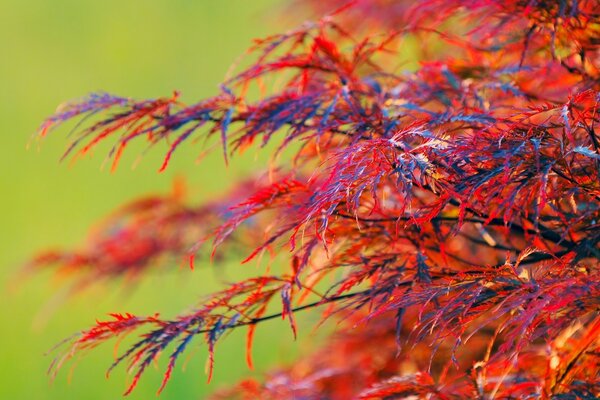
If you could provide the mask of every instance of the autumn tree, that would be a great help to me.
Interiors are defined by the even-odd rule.
[[[178,196],[157,196],[134,201],[109,217],[90,245],[74,250],[42,253],[33,264],[76,273],[83,283],[142,274],[157,263],[186,258],[193,266],[198,255],[246,252],[245,262],[261,256],[274,258],[280,267],[228,286],[192,311],[170,318],[117,313],[72,338],[70,346],[52,367],[56,369],[80,351],[135,331],[140,338],[118,356],[110,369],[126,362],[133,374],[130,393],[148,366],[161,355],[168,359],[161,390],[172,375],[179,357],[194,339],[203,339],[210,352],[210,367],[216,341],[230,330],[246,327],[250,346],[255,328],[267,319],[285,318],[296,336],[295,314],[310,307],[324,310],[324,323],[336,322],[342,327],[315,353],[258,381],[249,380],[215,396],[270,399],[513,398],[591,399],[600,396],[600,140],[598,132],[600,92],[600,4],[595,0],[415,0],[359,0],[345,6],[345,1],[310,2],[324,17],[287,32],[254,41],[248,53],[249,65],[225,81],[217,95],[188,106],[177,95],[143,101],[101,93],[65,104],[39,129],[42,137],[67,120],[78,119],[75,136],[64,157],[78,157],[105,140],[115,144],[109,154],[114,168],[129,142],[169,145],[161,170],[165,169],[179,146],[198,138],[220,141],[225,161],[235,163],[235,155],[252,145],[276,150],[269,172],[240,183],[231,192],[208,204],[192,205]]]

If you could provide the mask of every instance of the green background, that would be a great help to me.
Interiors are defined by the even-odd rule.
[[[201,149],[195,145],[179,151],[165,174],[156,173],[164,152],[156,148],[134,169],[130,168],[138,154],[131,150],[115,174],[100,169],[106,146],[73,165],[57,162],[67,142],[65,129],[55,131],[41,143],[33,140],[28,151],[25,146],[44,118],[53,112],[61,102],[100,90],[124,96],[151,98],[170,95],[174,89],[181,89],[183,100],[189,102],[217,93],[218,86],[229,66],[255,38],[280,31],[300,21],[287,16],[290,10],[274,6],[275,0],[57,0],[0,0],[0,194],[0,259],[2,287],[0,301],[0,399],[102,399],[119,398],[130,378],[121,367],[107,381],[103,374],[113,357],[110,344],[83,357],[69,378],[69,367],[64,368],[52,384],[45,373],[52,358],[43,354],[63,338],[94,323],[95,319],[114,311],[173,316],[219,286],[224,277],[207,266],[192,271],[175,267],[173,273],[153,273],[131,293],[120,284],[97,286],[63,301],[51,312],[44,308],[53,294],[66,286],[49,272],[25,276],[17,273],[20,265],[38,250],[55,246],[73,246],[83,241],[88,227],[117,206],[141,194],[168,191],[175,176],[186,176],[192,198],[211,198],[244,173],[262,169],[266,156],[246,156],[226,169],[219,153],[198,164],[193,161]],[[184,372],[179,365],[161,399],[200,399],[207,393],[250,374],[245,364],[244,332],[235,332],[217,346],[215,378],[208,386],[204,369],[206,353],[199,340]],[[292,359],[300,344],[293,341],[285,323],[270,322],[257,330],[254,353],[258,372]],[[148,370],[131,399],[153,398],[161,380],[163,365]],[[225,279],[233,281],[242,267],[236,265],[225,269]],[[304,339],[311,335],[311,325],[304,324]]]

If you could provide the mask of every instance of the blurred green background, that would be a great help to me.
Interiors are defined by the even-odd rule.
[[[266,157],[247,157],[226,169],[219,153],[197,165],[194,160],[201,149],[195,145],[179,151],[165,174],[156,173],[164,153],[157,149],[144,157],[139,167],[130,168],[137,154],[125,156],[117,173],[99,169],[105,154],[100,152],[73,165],[57,162],[67,142],[65,129],[56,130],[38,146],[34,141],[28,151],[25,146],[44,118],[53,112],[61,102],[100,90],[125,96],[150,98],[168,95],[175,89],[181,89],[184,101],[191,101],[217,93],[218,85],[231,63],[243,52],[253,38],[287,29],[281,18],[285,13],[275,0],[59,0],[0,0],[0,130],[1,134],[0,161],[0,244],[1,311],[0,348],[0,399],[119,399],[130,379],[121,367],[107,381],[103,374],[113,358],[111,345],[85,356],[71,374],[67,366],[51,384],[45,373],[52,357],[43,355],[58,341],[115,311],[173,316],[196,302],[200,295],[215,291],[220,281],[209,266],[166,274],[151,274],[130,296],[119,284],[99,286],[64,301],[44,323],[33,324],[47,302],[64,284],[47,273],[26,277],[15,274],[23,261],[40,249],[57,246],[73,246],[82,241],[90,225],[116,207],[140,194],[169,191],[173,177],[185,175],[193,198],[209,198],[243,174],[263,167]],[[199,340],[184,372],[179,364],[161,399],[201,399],[207,393],[250,374],[244,362],[244,332],[235,332],[217,345],[215,378],[208,386],[204,372],[206,353]],[[254,351],[258,372],[292,359],[300,345],[293,342],[287,324],[275,321],[258,328]],[[153,398],[162,378],[162,368],[151,368],[144,376],[131,399]],[[228,278],[235,279],[235,269],[251,267],[228,267]],[[305,326],[304,337],[311,336],[311,326]]]

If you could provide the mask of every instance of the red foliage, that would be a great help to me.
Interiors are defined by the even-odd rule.
[[[225,83],[219,95],[192,105],[181,104],[176,97],[139,101],[100,94],[64,106],[41,127],[42,135],[69,118],[93,116],[98,120],[82,129],[67,153],[84,153],[101,141],[114,138],[114,166],[129,141],[144,137],[150,145],[169,140],[170,146],[163,168],[179,145],[192,136],[218,136],[227,158],[260,139],[263,145],[278,139],[280,151],[293,143],[294,159],[283,161],[272,178],[260,180],[249,197],[238,190],[223,203],[234,204],[216,219],[214,205],[191,208],[176,199],[153,199],[135,203],[107,223],[109,227],[82,252],[53,254],[41,258],[69,268],[92,267],[89,279],[140,272],[166,255],[186,257],[195,252],[208,234],[216,247],[233,240],[231,235],[243,228],[249,259],[265,251],[276,253],[289,251],[289,266],[279,275],[265,275],[233,284],[193,311],[171,320],[115,314],[112,321],[99,323],[73,340],[73,350],[90,347],[138,328],[141,339],[114,362],[127,361],[135,374],[129,394],[148,365],[169,346],[173,347],[163,385],[169,378],[178,356],[194,337],[203,334],[212,358],[215,343],[226,330],[248,325],[250,344],[256,324],[275,317],[287,318],[295,335],[294,311],[328,304],[328,317],[346,319],[324,350],[261,382],[248,381],[224,395],[252,398],[441,398],[594,398],[600,395],[600,314],[600,139],[598,134],[600,91],[600,6],[597,1],[376,1],[358,0],[330,15],[291,31],[256,41],[250,51],[256,62]],[[398,72],[399,50],[418,40],[417,70]],[[267,306],[280,301],[281,313],[266,315]],[[209,219],[217,227],[210,233],[197,228]],[[258,99],[246,94],[254,84],[264,93]]]

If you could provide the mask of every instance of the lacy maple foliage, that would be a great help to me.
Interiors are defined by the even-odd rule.
[[[167,382],[179,357],[194,338],[203,338],[210,351],[210,370],[215,343],[226,331],[247,326],[249,347],[258,323],[276,317],[287,319],[296,335],[295,312],[323,305],[328,319],[337,320],[342,328],[320,351],[260,381],[246,381],[216,397],[336,399],[441,398],[595,398],[600,395],[600,140],[598,132],[600,92],[600,4],[593,0],[528,1],[518,0],[418,0],[414,1],[358,0],[344,7],[344,1],[313,1],[315,9],[338,10],[313,23],[256,41],[248,51],[253,63],[223,83],[220,94],[188,106],[174,96],[144,101],[98,93],[64,105],[40,127],[42,137],[67,120],[78,118],[77,135],[64,157],[78,157],[107,139],[115,144],[109,155],[115,167],[125,147],[133,140],[147,140],[150,145],[166,142],[169,147],[161,171],[181,144],[201,137],[220,141],[226,160],[249,146],[276,143],[276,154],[287,148],[294,156],[280,158],[272,173],[241,185],[218,203],[191,207],[176,196],[140,200],[111,217],[103,230],[78,252],[51,252],[36,259],[36,265],[55,264],[66,270],[87,271],[86,279],[138,275],[151,265],[192,257],[212,239],[214,250],[232,242],[247,250],[247,261],[264,253],[288,258],[280,273],[268,273],[232,284],[189,313],[171,319],[118,313],[76,336],[56,367],[80,351],[135,330],[140,339],[116,359],[113,367],[126,362],[134,375],[128,394],[148,366],[164,352],[170,354],[161,389]],[[268,314],[279,303],[280,313]]]

